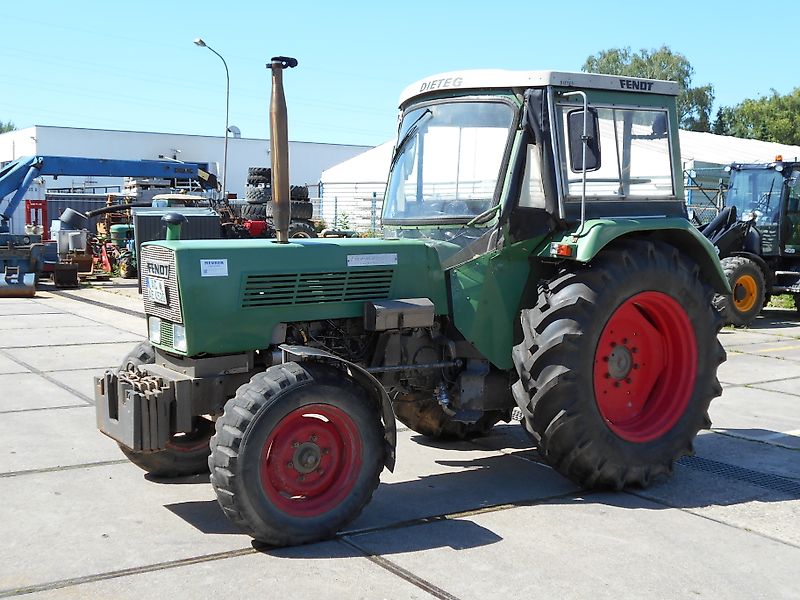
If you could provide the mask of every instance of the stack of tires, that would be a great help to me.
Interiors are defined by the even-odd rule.
[[[268,221],[269,229],[273,231],[272,222],[273,210],[271,180],[271,169],[266,167],[249,167],[245,196],[246,202],[241,209],[241,217],[246,220],[259,221]],[[311,221],[313,214],[313,207],[308,197],[308,190],[306,186],[291,186],[290,190],[291,212],[291,219],[289,227],[289,237],[296,238],[308,238],[317,237],[315,230]]]

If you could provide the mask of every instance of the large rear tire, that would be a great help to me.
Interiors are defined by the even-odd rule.
[[[445,413],[440,405],[432,398],[432,394],[412,393],[396,397],[392,402],[395,415],[401,422],[414,431],[430,438],[446,440],[461,440],[485,435],[493,428],[495,424],[507,417],[508,411],[487,411],[474,423],[466,423],[454,421],[451,416]]]
[[[714,299],[714,305],[721,314],[725,323],[738,327],[745,327],[751,324],[760,313],[765,304],[766,294],[766,288],[765,275],[757,263],[746,257],[735,256],[722,259],[721,264],[732,289],[732,296],[717,295]]]
[[[371,497],[378,484],[385,453],[380,412],[362,388],[337,369],[318,364],[302,366],[296,362],[272,366],[238,389],[236,396],[226,404],[223,416],[218,419],[209,459],[211,478],[219,503],[227,517],[255,539],[276,546],[300,544],[329,538],[358,515]]]
[[[560,473],[586,488],[616,488],[647,485],[658,476],[670,473],[675,459],[693,452],[693,440],[700,428],[711,426],[707,411],[711,400],[722,393],[715,371],[726,355],[716,336],[722,324],[711,304],[713,290],[702,281],[698,266],[674,247],[654,242],[626,241],[605,249],[590,265],[561,273],[557,278],[540,286],[537,307],[522,311],[521,322],[524,340],[513,349],[513,358],[520,378],[512,390],[523,414],[523,424],[538,443],[539,453]]]

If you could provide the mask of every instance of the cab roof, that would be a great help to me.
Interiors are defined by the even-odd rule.
[[[620,91],[631,91],[655,94],[677,96],[680,90],[675,82],[625,76],[553,71],[469,70],[442,73],[424,78],[406,87],[400,95],[399,103],[400,107],[413,98],[444,90],[462,90],[503,89],[541,87],[548,85],[581,89],[594,89]]]

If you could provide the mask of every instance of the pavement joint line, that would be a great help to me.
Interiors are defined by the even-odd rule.
[[[146,314],[142,311],[136,311],[111,304],[78,296],[62,291],[52,291],[52,293],[58,296],[92,305],[122,313],[130,316],[139,317],[146,317]]]
[[[90,408],[94,405],[85,404],[71,405],[63,405],[44,407],[38,407],[4,410],[0,410],[0,415],[7,414],[12,414],[53,410],[57,410],[81,408],[82,409]]]
[[[129,459],[118,459],[114,460],[102,461],[91,463],[85,463],[73,465],[67,465],[25,470],[0,473],[0,478],[7,478],[30,475],[58,472],[88,468],[111,466],[130,463]]]
[[[665,507],[675,509],[690,515],[704,519],[745,533],[752,534],[765,539],[790,547],[800,549],[800,545],[786,540],[780,539],[765,533],[757,531],[748,527],[737,525],[706,514],[700,513],[695,510],[670,503],[664,500],[651,497],[642,492],[632,491],[627,489],[622,492],[631,495]]]
[[[15,357],[3,349],[0,349],[0,354],[12,361],[24,367],[34,374],[38,375],[49,382],[54,384],[82,400],[90,405],[94,405],[94,400],[81,392],[49,376],[46,372],[42,371],[31,365]]]
[[[30,344],[22,346],[3,346],[2,350],[10,350],[32,348],[66,347],[71,347],[100,344],[110,344],[133,343],[141,340],[143,336],[137,336],[136,339],[108,341],[104,342],[82,342],[70,343],[50,344],[32,345]],[[129,332],[132,337],[137,335]],[[116,328],[117,331],[125,331]]]
[[[2,317],[9,316],[7,317],[14,316],[35,316],[43,314],[63,314],[63,311],[59,311],[54,309],[53,312],[47,312],[31,313],[27,312],[19,313],[3,313]]]
[[[340,541],[363,554],[366,559],[383,569],[391,573],[440,600],[459,600],[458,597],[407,570],[386,558],[372,553],[359,546],[354,542],[345,538],[340,538]]]
[[[788,446],[771,441],[767,441],[762,439],[747,438],[739,435],[735,435],[723,430],[711,428],[713,429],[709,430],[713,433],[737,440],[754,443],[775,447],[796,452],[800,452],[800,448]]]
[[[358,529],[345,530],[336,537],[339,538],[361,536],[373,533],[423,525],[450,520],[466,518],[523,507],[531,507],[546,504],[554,500],[579,497],[583,498],[600,492],[576,489],[572,491],[524,500],[487,505],[471,509],[453,512],[414,518],[385,525],[380,525]]]
[[[174,568],[254,554],[258,552],[254,547],[239,549],[157,563],[102,573],[60,580],[15,588],[0,590],[0,598],[5,598],[69,587],[128,576],[142,574]]]

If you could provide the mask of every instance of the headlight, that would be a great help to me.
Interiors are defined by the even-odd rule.
[[[181,325],[177,324],[173,324],[173,348],[179,351],[186,352],[187,348],[186,336],[185,331],[185,327]]]
[[[149,339],[152,343],[157,344],[161,344],[161,319],[157,317],[150,317],[148,321],[148,329]]]

